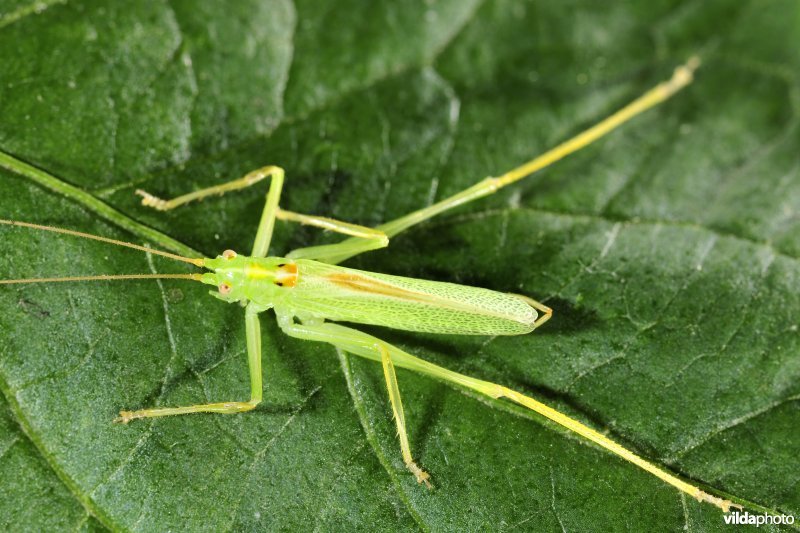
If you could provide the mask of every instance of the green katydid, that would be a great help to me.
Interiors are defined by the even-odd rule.
[[[251,255],[240,255],[228,249],[216,258],[191,258],[75,231],[1,219],[0,223],[88,238],[168,257],[208,269],[207,273],[179,275],[109,275],[38,279],[0,280],[0,284],[69,281],[168,278],[196,280],[217,288],[211,294],[226,302],[244,304],[251,393],[249,400],[120,412],[117,422],[127,423],[135,419],[205,412],[231,414],[253,410],[262,400],[261,339],[259,314],[273,308],[280,328],[291,337],[331,344],[340,349],[381,363],[398,432],[402,458],[419,483],[430,486],[428,474],[412,459],[395,367],[408,369],[460,386],[495,399],[505,398],[536,412],[603,447],[701,501],[709,502],[728,512],[732,502],[713,496],[665,471],[589,427],[529,397],[500,385],[456,373],[411,355],[389,343],[338,322],[369,324],[411,331],[468,335],[515,335],[529,333],[546,322],[553,314],[550,308],[526,296],[506,294],[480,288],[373,273],[340,267],[338,263],[361,253],[387,246],[390,238],[445,211],[493,193],[590,144],[637,115],[667,99],[690,83],[699,62],[695,57],[677,69],[671,79],[660,84],[598,124],[540,156],[500,176],[485,179],[454,196],[374,228],[283,210],[278,206],[284,181],[284,170],[274,165],[261,168],[233,181],[166,201],[140,190],[143,205],[167,211],[192,201],[248,187],[269,178],[270,184]],[[310,225],[351,236],[340,243],[296,249],[283,257],[267,257],[276,219]]]

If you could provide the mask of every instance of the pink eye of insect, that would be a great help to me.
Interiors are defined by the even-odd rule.
[[[231,287],[228,283],[223,283],[218,286],[218,287],[220,294],[224,295],[228,295],[231,291]]]
[[[234,258],[238,256],[237,255],[235,251],[228,249],[227,249],[222,253],[222,257],[229,260]]]

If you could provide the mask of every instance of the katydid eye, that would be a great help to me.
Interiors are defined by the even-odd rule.
[[[235,258],[237,255],[235,251],[228,249],[227,249],[222,253],[222,257],[228,260]]]
[[[231,289],[232,289],[230,285],[226,283],[221,283],[218,287],[220,294],[224,295],[228,295],[231,291]]]

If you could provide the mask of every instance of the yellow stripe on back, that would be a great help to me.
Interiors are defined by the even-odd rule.
[[[244,275],[249,279],[255,280],[266,279],[275,277],[274,271],[267,269],[260,265],[255,263],[249,263],[245,268]]]

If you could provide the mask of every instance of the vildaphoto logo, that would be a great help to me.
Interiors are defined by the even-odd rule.
[[[795,517],[792,515],[770,515],[766,513],[760,514],[752,514],[748,512],[742,512],[735,511],[723,515],[724,522],[729,525],[754,525],[758,527],[762,525],[791,525],[795,523]]]

